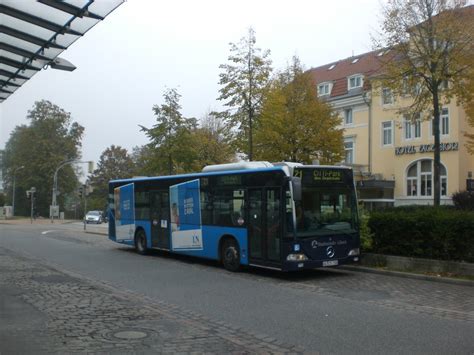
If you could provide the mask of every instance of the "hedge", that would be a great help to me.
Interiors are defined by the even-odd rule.
[[[452,260],[470,262],[474,262],[474,211],[463,211],[444,207],[414,206],[388,209],[371,213],[369,227],[373,236],[371,251],[383,254],[444,260]]]

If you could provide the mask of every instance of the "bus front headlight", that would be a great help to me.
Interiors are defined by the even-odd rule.
[[[304,261],[308,260],[307,256],[305,254],[299,253],[297,254],[290,254],[288,255],[286,260],[289,261],[293,261],[297,262],[300,261]]]
[[[359,248],[355,248],[355,249],[350,250],[348,254],[348,256],[355,256],[360,255],[360,250]]]

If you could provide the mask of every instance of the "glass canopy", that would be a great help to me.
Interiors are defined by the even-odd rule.
[[[109,0],[105,1],[83,0],[39,0],[35,1],[1,0],[0,5],[0,103],[4,101],[36,73],[48,66],[53,68],[71,71],[75,69],[73,65],[65,60],[57,57],[67,48],[96,24],[123,3],[126,0]]]

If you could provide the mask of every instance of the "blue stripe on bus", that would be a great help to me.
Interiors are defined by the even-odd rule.
[[[174,253],[217,260],[219,251],[218,250],[220,238],[225,235],[233,236],[238,242],[240,248],[241,264],[248,265],[247,235],[247,230],[243,228],[223,227],[217,226],[210,226],[202,225],[203,245],[203,250],[173,250]]]
[[[237,241],[240,247],[241,263],[243,265],[248,265],[248,252],[247,245],[248,247],[247,229],[245,228],[222,227],[218,226],[210,226],[202,225],[203,245],[203,250],[173,250],[170,252],[186,255],[218,260],[219,250],[218,252],[220,238],[226,235],[233,236]],[[152,244],[151,237],[151,222],[143,220],[135,220],[136,228],[142,227],[146,233],[147,247],[151,248]],[[134,240],[130,240],[128,241],[120,241],[117,243],[134,246]],[[115,241],[115,236],[110,235],[109,239]]]

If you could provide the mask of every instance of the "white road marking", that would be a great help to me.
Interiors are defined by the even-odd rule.
[[[55,232],[57,230],[49,230],[41,232],[42,235],[45,235],[52,232]]]

